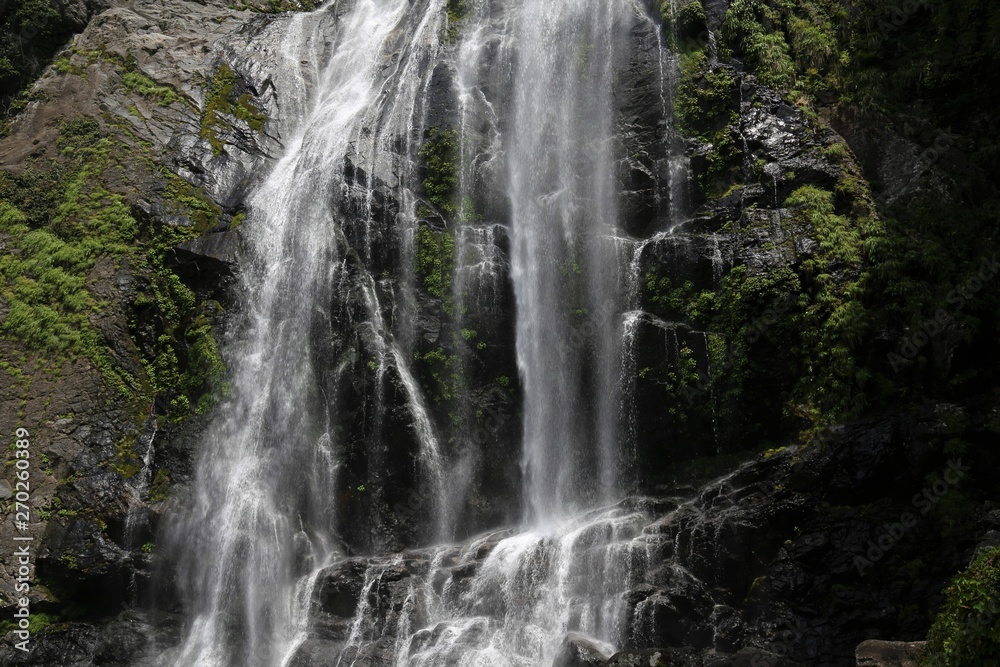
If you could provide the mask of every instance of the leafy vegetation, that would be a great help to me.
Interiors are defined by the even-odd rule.
[[[777,88],[789,88],[794,81],[795,68],[789,53],[789,47],[782,32],[773,28],[773,24],[780,19],[780,12],[759,0],[734,0],[727,11],[723,26],[723,35],[728,45],[745,58],[765,85]]]
[[[457,39],[461,21],[468,15],[468,0],[448,0],[445,8],[446,12],[447,22],[443,39],[447,42],[453,42]]]
[[[675,38],[681,40],[689,40],[707,36],[706,15],[701,0],[680,0],[673,9],[674,3],[669,0],[662,0],[660,7],[660,12],[674,47],[679,47],[678,43],[674,42]]]
[[[21,172],[0,174],[0,235],[7,251],[0,261],[0,292],[9,312],[0,324],[1,336],[39,354],[56,371],[69,361],[88,358],[101,372],[108,385],[127,401],[149,401],[154,393],[169,395],[177,418],[206,410],[224,386],[224,368],[211,333],[211,316],[164,261],[175,244],[194,237],[216,222],[220,210],[188,183],[147,159],[137,165],[131,148],[104,134],[96,120],[82,117],[65,121],[60,130],[57,159],[31,163]],[[126,263],[148,275],[148,291],[140,291],[132,305],[136,315],[150,317],[161,329],[150,357],[142,360],[146,372],[138,376],[114,359],[109,344],[96,322],[108,304],[97,298],[91,288],[97,271],[107,271]],[[109,190],[109,183],[124,181],[137,167],[148,170],[167,181],[164,192],[178,213],[193,220],[188,228],[140,224],[123,197]]]
[[[33,636],[40,632],[50,625],[59,621],[59,616],[45,613],[33,612],[29,615],[27,631]],[[0,623],[0,635],[5,635],[13,630],[18,629],[19,625],[15,620],[5,618]]]
[[[996,369],[974,361],[995,357],[982,348],[997,327],[1000,303],[995,290],[969,290],[993,256],[996,242],[995,220],[1000,209],[995,180],[986,175],[1000,171],[997,123],[986,92],[996,86],[998,52],[968,46],[1000,43],[1000,8],[985,2],[910,3],[905,7],[888,0],[866,0],[849,6],[833,0],[735,0],[729,4],[721,33],[719,65],[710,66],[700,43],[681,42],[681,73],[674,108],[678,129],[707,146],[699,176],[700,189],[707,197],[721,197],[739,189],[743,178],[762,178],[762,164],[756,174],[746,174],[734,124],[730,57],[740,58],[761,82],[783,92],[815,120],[814,106],[834,102],[860,109],[869,127],[891,127],[896,116],[908,118],[894,130],[927,147],[921,159],[954,183],[948,196],[925,191],[874,210],[867,185],[851,164],[849,147],[839,142],[824,147],[821,157],[844,170],[833,193],[809,187],[795,191],[785,204],[795,211],[791,222],[811,230],[821,247],[796,275],[807,303],[790,313],[803,336],[802,345],[791,348],[804,364],[793,402],[809,414],[856,414],[865,407],[885,406],[903,397],[956,396],[989,386]],[[881,332],[892,332],[897,349],[929,326],[925,323],[939,316],[945,318],[951,334],[931,340],[916,353],[887,366],[893,352],[875,342]],[[959,355],[943,351],[944,340],[957,341]]]
[[[680,77],[674,99],[674,114],[680,131],[685,134],[708,140],[732,119],[736,80],[727,69],[708,67],[708,60],[704,50],[696,50],[682,56],[680,62]]]
[[[424,162],[427,176],[422,183],[426,199],[447,218],[454,216],[460,208],[460,204],[457,200],[459,183],[458,163],[460,158],[457,131],[432,128],[429,132],[428,138],[420,150],[420,156]],[[430,211],[418,212],[418,217],[424,217]]]
[[[800,271],[809,298],[800,320],[807,367],[802,375],[795,396],[818,412],[831,415],[835,418],[856,414],[864,404],[864,396],[859,390],[868,378],[869,373],[857,367],[851,344],[860,341],[867,326],[867,314],[861,300],[860,278],[862,266],[862,230],[873,231],[872,226],[835,214],[834,193],[812,186],[802,186],[785,201],[785,206],[796,209],[795,217],[810,227],[812,236],[819,242],[819,249],[802,264]]]
[[[4,116],[19,105],[13,103],[18,96],[37,76],[78,27],[59,11],[56,5],[46,0],[10,0],[0,5],[0,113]]]
[[[415,361],[424,366],[423,372],[430,377],[430,395],[435,404],[439,404],[458,399],[462,378],[461,361],[457,355],[447,351],[441,346],[422,354],[418,353],[415,356]]]
[[[793,271],[753,276],[747,269],[735,268],[710,304],[709,324],[729,341],[711,354],[713,370],[724,367],[728,389],[715,380],[703,387],[719,407],[720,422],[752,412],[773,414],[780,407],[769,397],[783,394],[791,398],[783,408],[784,433],[826,419],[842,419],[868,411],[923,402],[965,400],[995,395],[1000,364],[994,345],[1000,326],[1000,296],[991,284],[998,273],[996,224],[1000,211],[995,174],[1000,173],[1000,129],[992,98],[1000,77],[1000,5],[981,0],[900,3],[894,0],[732,0],[725,18],[720,43],[720,70],[736,57],[764,84],[771,86],[815,120],[825,111],[841,119],[848,140],[861,131],[873,138],[895,134],[916,148],[915,171],[894,175],[898,180],[916,179],[919,187],[903,195],[892,178],[865,183],[844,143],[827,144],[821,158],[843,169],[835,188],[798,187],[784,203],[793,213],[786,221],[819,242],[811,258]],[[930,633],[925,665],[1000,664],[996,600],[1000,597],[997,549],[982,554],[948,589],[947,600]],[[712,110],[714,88],[696,51],[685,58],[675,111],[681,131],[714,145],[726,111],[697,116],[700,105]],[[969,535],[975,501],[956,489],[931,514],[948,540]],[[663,296],[673,309],[692,310],[695,294],[670,286]],[[947,445],[953,455],[975,456],[977,445],[956,439]],[[701,184],[706,196],[719,196],[727,174]],[[779,314],[772,324],[757,330],[753,323],[768,306]],[[879,151],[853,140],[851,146],[866,163]],[[727,416],[725,390],[731,398],[754,400]],[[780,357],[788,373],[757,365],[757,360]],[[726,162],[723,156],[707,155],[706,171]],[[895,185],[893,199],[879,195]],[[744,433],[761,432],[749,423]]]
[[[792,91],[792,100],[804,96],[809,99],[822,92],[836,89],[842,85],[844,74],[851,64],[850,49],[845,41],[849,24],[847,10],[843,4],[834,0],[735,0],[730,5],[723,23],[724,51],[745,59],[762,82],[771,87]]]
[[[209,85],[202,114],[200,136],[209,142],[215,155],[219,155],[224,151],[225,141],[219,135],[228,123],[223,116],[230,115],[245,122],[250,129],[258,133],[262,133],[267,120],[267,115],[255,105],[249,93],[245,92],[237,96],[236,91],[238,81],[235,73],[226,63],[222,63],[216,71]]]
[[[928,635],[928,642],[919,663],[925,667],[949,667],[955,665],[980,665],[987,666],[1000,664],[1000,548],[990,548],[980,552],[968,569],[956,576],[945,592],[946,598],[944,607],[936,618]]]
[[[452,275],[455,263],[455,245],[454,236],[448,230],[436,231],[425,225],[420,225],[416,232],[415,255],[415,273],[426,291],[433,297],[448,302],[451,296]]]
[[[152,99],[162,106],[167,106],[176,102],[179,98],[175,91],[171,88],[164,86],[159,86],[153,81],[144,75],[138,72],[126,72],[123,76],[123,82],[128,89],[146,98]]]

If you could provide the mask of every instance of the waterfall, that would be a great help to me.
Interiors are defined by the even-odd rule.
[[[368,220],[345,220],[335,205],[346,185],[342,174],[346,156],[360,146],[362,122],[390,99],[406,125],[412,123],[406,102],[416,97],[405,58],[434,28],[410,0],[358,0],[345,7],[336,2],[314,14],[300,14],[280,23],[283,61],[275,74],[284,84],[283,112],[295,125],[286,129],[286,152],[250,199],[242,290],[244,316],[226,352],[231,364],[233,393],[219,409],[202,444],[191,504],[173,517],[166,538],[189,620],[182,645],[161,662],[175,666],[268,667],[286,664],[306,629],[312,582],[317,573],[339,556],[336,524],[337,415],[332,413],[331,384],[322,371],[334,325],[332,307],[346,266],[341,245],[350,225],[367,225]],[[379,319],[377,299],[365,300],[383,358],[400,357]],[[434,470],[437,453],[429,428],[417,409],[418,435],[425,447],[421,457]],[[387,75],[377,59],[388,48],[404,54],[404,62]],[[401,374],[408,390],[414,390],[405,370]]]
[[[593,326],[579,345],[572,334],[590,318],[618,307],[616,254],[613,239],[617,231],[617,197],[612,170],[613,111],[611,101],[616,45],[626,3],[601,0],[529,0],[523,3],[517,26],[517,66],[514,76],[513,128],[509,152],[513,279],[517,303],[517,359],[524,386],[523,467],[526,481],[525,502],[533,522],[543,524],[614,496],[617,472],[618,370],[620,335],[613,326]]]
[[[653,559],[650,507],[625,497],[635,428],[631,411],[642,243],[629,237],[620,221],[621,165],[630,158],[622,140],[614,89],[637,23],[655,38],[655,112],[665,126],[664,59],[657,30],[642,3],[626,0],[352,0],[276,21],[268,39],[280,39],[284,60],[273,74],[282,108],[284,152],[249,200],[239,319],[224,350],[231,367],[233,392],[218,409],[203,442],[189,504],[174,509],[164,536],[188,620],[180,647],[163,652],[160,665],[222,667],[380,664],[549,666],[569,633],[583,633],[606,653],[626,642],[636,621],[625,594],[641,583]],[[512,287],[516,313],[514,349],[522,388],[521,497],[490,500],[524,508],[520,528],[495,529],[460,545],[451,544],[475,479],[477,432],[435,422],[434,408],[410,363],[416,358],[420,302],[413,265],[421,212],[419,154],[431,127],[431,98],[442,95],[438,72],[450,68],[454,124],[459,139],[458,212],[435,220],[435,233],[453,235],[455,252],[448,316],[472,340],[471,326],[490,325]],[[338,524],[345,498],[368,493],[370,508],[391,506],[389,472],[407,437],[416,443],[411,474],[418,502],[398,516],[421,552],[390,550],[377,537],[385,527],[377,511],[355,514],[354,525]],[[348,626],[318,622],[325,582],[345,570],[360,576]],[[348,489],[338,488],[351,447],[361,448],[368,478]],[[349,444],[340,408],[347,401],[369,426]],[[348,530],[366,533],[364,558],[344,549]],[[343,378],[357,365],[371,368],[361,389]],[[453,422],[472,423],[470,404],[459,404]],[[403,411],[409,416],[405,430],[386,426]],[[474,359],[468,348],[457,355],[463,368]],[[394,261],[398,279],[376,269]],[[338,339],[346,328],[357,332],[355,343]],[[658,172],[676,178],[674,163]]]

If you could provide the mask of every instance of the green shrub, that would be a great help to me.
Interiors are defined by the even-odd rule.
[[[177,101],[180,98],[172,88],[164,86],[159,86],[149,78],[138,72],[126,72],[123,76],[123,83],[129,90],[135,92],[144,97],[155,101],[162,106],[167,106]]]
[[[438,347],[423,354],[417,353],[414,360],[421,366],[417,369],[419,375],[424,378],[428,392],[435,404],[440,404],[457,399],[460,394],[462,374],[461,361],[458,355],[450,353],[442,347]]]
[[[461,203],[457,201],[459,181],[458,166],[460,158],[457,131],[432,128],[429,132],[427,141],[423,145],[419,153],[426,167],[427,175],[422,184],[426,198],[432,204],[447,218],[452,217],[459,209]]]
[[[1000,665],[1000,548],[990,548],[982,551],[965,571],[957,575],[945,592],[946,599],[943,608],[934,621],[927,638],[928,642],[919,664],[928,667],[963,667],[967,665],[978,665],[988,667]]]
[[[420,225],[416,233],[415,254],[415,274],[430,296],[447,301],[450,297],[452,278],[455,262],[455,244],[453,235],[446,230],[436,231],[425,225]]]
[[[766,85],[781,89],[790,87],[794,81],[795,67],[789,55],[789,47],[779,26],[775,26],[774,22],[780,20],[780,14],[760,0],[733,0],[724,18],[722,33],[726,44],[738,54],[743,56],[753,68],[759,79]]]
[[[707,18],[701,0],[685,0],[673,10],[671,0],[663,0],[660,6],[660,12],[668,33],[672,38],[675,34],[681,38],[696,38],[706,27]]]
[[[707,57],[703,51],[696,51],[681,57],[680,64],[680,77],[674,97],[674,114],[679,131],[689,136],[696,136],[706,141],[729,120],[732,110],[736,80],[727,69],[710,69]]]

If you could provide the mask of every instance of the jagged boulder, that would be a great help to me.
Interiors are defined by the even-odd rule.
[[[559,651],[553,661],[552,667],[598,667],[606,664],[610,654],[606,646],[587,637],[574,633],[570,633],[564,639]]]
[[[876,640],[867,640],[858,645],[855,655],[858,667],[917,667],[919,658],[926,642],[899,642]]]

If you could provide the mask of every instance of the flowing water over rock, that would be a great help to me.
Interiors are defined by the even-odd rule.
[[[624,505],[591,512],[554,525],[552,531],[506,531],[488,534],[463,545],[430,548],[379,559],[347,561],[325,572],[317,592],[322,640],[305,647],[312,660],[302,664],[497,665],[549,665],[556,656],[568,631],[591,636],[607,655],[629,634],[630,614],[623,593],[642,581],[656,548],[655,536],[642,532],[649,520],[644,507]],[[338,658],[326,662],[315,657],[324,654]]]
[[[588,314],[618,309],[618,265],[612,239],[617,232],[617,197],[612,170],[613,113],[611,99],[616,44],[622,42],[615,28],[621,25],[624,2],[526,2],[518,19],[517,66],[514,73],[513,133],[509,157],[513,269],[512,276],[517,298],[517,354],[525,392],[523,455],[529,521],[541,524],[615,495],[617,484],[619,415],[618,364],[620,335],[612,322],[596,331],[586,346],[567,345],[567,338]]]
[[[419,78],[404,70],[388,79],[378,69],[376,56],[389,48],[412,49],[428,24],[408,1],[383,2],[360,0],[344,10],[337,4],[315,14],[295,16],[287,22],[282,49],[289,57],[282,70],[285,115],[298,120],[286,143],[286,152],[250,202],[248,256],[244,270],[246,321],[232,345],[233,392],[206,438],[191,508],[175,520],[169,539],[176,554],[183,597],[193,622],[178,654],[167,661],[175,665],[282,665],[304,631],[313,574],[338,556],[335,497],[338,415],[332,413],[329,392],[337,389],[323,347],[337,325],[329,304],[336,303],[341,275],[347,268],[342,256],[344,236],[366,220],[346,220],[335,205],[345,185],[341,166],[359,135],[365,115],[390,100],[403,114]],[[370,287],[362,298],[380,364],[394,363],[411,398],[425,471],[432,480],[440,473],[435,441],[403,359],[381,320],[381,309]]]
[[[249,200],[241,288],[244,316],[232,329],[228,347],[233,389],[206,436],[191,501],[170,519],[166,539],[189,621],[181,646],[164,654],[162,665],[549,665],[571,632],[592,638],[592,650],[608,654],[642,627],[627,594],[643,581],[651,562],[649,506],[612,503],[628,491],[622,481],[634,455],[631,410],[637,278],[621,248],[641,253],[620,223],[620,211],[646,196],[651,225],[668,230],[677,161],[640,154],[665,135],[668,100],[665,78],[671,67],[645,6],[628,0],[480,0],[455,3],[397,0],[354,0],[276,22],[258,39],[279,46],[273,79],[285,152]],[[443,315],[457,319],[467,340],[501,322],[511,284],[517,313],[513,344],[523,392],[521,462],[522,498],[494,497],[491,502],[522,504],[522,530],[495,531],[460,544],[361,559],[349,558],[343,542],[372,553],[390,553],[395,545],[446,542],[463,532],[462,515],[484,471],[476,432],[461,426],[483,411],[467,401],[453,414],[446,441],[426,389],[410,367],[429,328],[414,266],[414,246],[425,230],[454,237],[454,274],[445,281]],[[419,196],[426,137],[444,137],[441,127],[454,127],[457,138],[457,202],[436,220]],[[643,81],[653,108],[648,119],[628,113],[616,87],[625,74]],[[385,512],[409,487],[418,495],[409,512]],[[359,470],[368,481],[342,488]],[[465,352],[457,363],[470,366],[474,355]],[[361,423],[360,440],[345,434]]]

